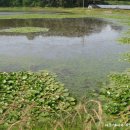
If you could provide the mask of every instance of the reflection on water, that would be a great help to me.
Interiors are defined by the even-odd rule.
[[[58,19],[60,20],[53,19],[49,20],[49,19],[40,20],[42,19],[34,20],[0,20],[0,28],[7,28],[12,27],[27,26],[46,27],[50,29],[48,33],[41,33],[24,35],[10,34],[0,34],[0,71],[10,71],[29,70],[36,71],[45,69],[57,73],[61,81],[66,84],[66,85],[72,92],[83,96],[89,88],[93,88],[99,81],[103,81],[109,72],[114,71],[121,71],[128,67],[128,64],[123,62],[119,62],[120,53],[121,54],[129,50],[130,47],[126,45],[120,45],[115,42],[120,35],[121,27],[116,26],[110,23],[103,21],[99,19],[92,19],[86,18],[88,19]]]
[[[101,32],[103,28],[107,26],[109,24],[106,22],[101,20],[101,19],[88,18],[84,19],[86,18],[82,19],[58,19],[60,20],[54,19],[25,19],[27,20],[22,19],[18,19],[4,20],[6,19],[0,20],[0,29],[4,29],[12,27],[38,27],[49,28],[49,32],[45,33],[33,33],[26,35],[28,38],[29,39],[33,39],[39,35],[50,36],[58,36],[75,37],[79,37],[92,34],[92,33],[96,33]],[[119,30],[122,29],[118,26],[113,26],[111,23],[111,28],[115,30]],[[15,34],[10,33],[6,33],[6,35],[13,35]],[[1,33],[1,35],[5,35],[5,33]],[[17,32],[15,35],[18,35]]]

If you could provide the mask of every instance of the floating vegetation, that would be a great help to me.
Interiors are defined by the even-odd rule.
[[[129,119],[130,115],[129,107],[130,101],[130,70],[128,70],[122,73],[114,73],[109,76],[109,82],[104,89],[103,87],[101,93],[102,97],[103,101],[104,99],[105,104],[103,105],[104,107],[104,111],[108,114],[110,114],[114,116],[114,115],[118,117],[116,118],[122,122],[130,122],[130,117]]]
[[[26,118],[27,122],[34,120],[36,121],[41,119],[45,119],[46,117],[50,117],[58,115],[59,113],[64,111],[68,112],[68,111],[72,110],[73,106],[75,106],[75,98],[71,97],[67,89],[64,88],[64,85],[56,80],[56,76],[47,72],[43,71],[45,72],[35,72],[37,73],[29,72],[15,72],[5,73],[7,72],[0,73],[0,86],[1,84],[0,91],[0,120],[0,125],[5,123],[9,125],[10,124],[14,124],[18,121],[23,122],[24,119],[24,122]]]
[[[17,33],[21,34],[30,33],[34,33],[43,32],[47,32],[50,30],[48,28],[34,27],[15,27],[17,28],[12,28],[0,30],[0,33]]]
[[[117,40],[119,41],[119,42],[123,44],[130,44],[130,37],[123,37]]]
[[[125,53],[123,56],[123,59],[126,61],[130,62],[130,52],[127,52],[129,53]]]

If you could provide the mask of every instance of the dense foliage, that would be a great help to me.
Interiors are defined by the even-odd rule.
[[[0,124],[6,123],[11,124],[18,122],[16,121],[26,122],[42,120],[42,121],[47,117],[59,116],[59,112],[60,113],[64,111],[68,111],[72,109],[75,104],[75,99],[70,96],[67,89],[64,88],[64,85],[56,81],[55,76],[46,72],[39,72],[35,73],[31,72],[12,72],[10,73],[0,73]]]
[[[83,6],[83,1],[84,3],[84,5],[88,5],[88,3],[92,3],[94,1],[92,0],[83,0],[85,1],[81,0],[0,0],[0,6],[42,6],[40,7],[48,6],[46,7],[50,6],[48,7],[53,6],[58,7],[58,6],[62,7],[66,7],[79,6]],[[101,0],[96,0],[99,1]]]
[[[0,6],[6,7],[11,6],[28,6],[32,7],[36,6],[45,7],[68,7],[83,6],[87,6],[89,4],[95,3],[100,4],[98,3],[103,4],[130,4],[130,1],[128,0],[0,0]]]
[[[130,112],[129,114],[130,108],[130,70],[127,71],[123,73],[119,73],[118,75],[118,73],[110,75],[110,81],[108,85],[103,89],[102,90],[103,100],[104,98],[106,103],[104,104],[104,108],[107,114],[110,114],[118,116],[119,118],[120,119],[126,122],[130,121]]]

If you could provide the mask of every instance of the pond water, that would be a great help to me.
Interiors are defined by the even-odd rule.
[[[49,31],[45,33],[39,33],[21,34],[23,35],[15,34],[0,34],[0,71],[15,71],[30,70],[35,71],[44,70],[48,70],[57,74],[60,81],[62,81],[65,85],[74,94],[82,96],[90,89],[95,89],[99,87],[100,82],[104,81],[109,73],[115,71],[122,71],[127,68],[130,64],[124,62],[120,62],[119,60],[122,54],[128,51],[130,48],[128,45],[121,45],[116,43],[116,39],[120,36],[122,31],[122,27],[121,27],[109,22],[107,22],[101,19],[87,18],[83,18],[79,19],[31,19],[23,20],[25,19],[7,20],[0,20],[0,29],[8,28],[13,27],[38,27],[49,28]]]

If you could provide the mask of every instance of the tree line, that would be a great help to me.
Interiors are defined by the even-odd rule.
[[[44,7],[74,7],[87,6],[89,4],[96,3],[109,4],[106,2],[111,1],[113,0],[110,0],[0,0],[0,6],[3,7],[25,7],[23,6],[27,7],[25,6],[30,7],[37,7],[35,6]],[[125,2],[130,0],[114,0],[115,1],[123,1]]]
[[[43,7],[72,7],[83,6],[83,3],[86,7],[88,4],[88,3],[92,3],[96,1],[97,2],[102,1],[100,0],[0,0],[0,6],[3,7],[11,7],[16,6],[21,7],[21,6],[36,7],[36,6]]]

